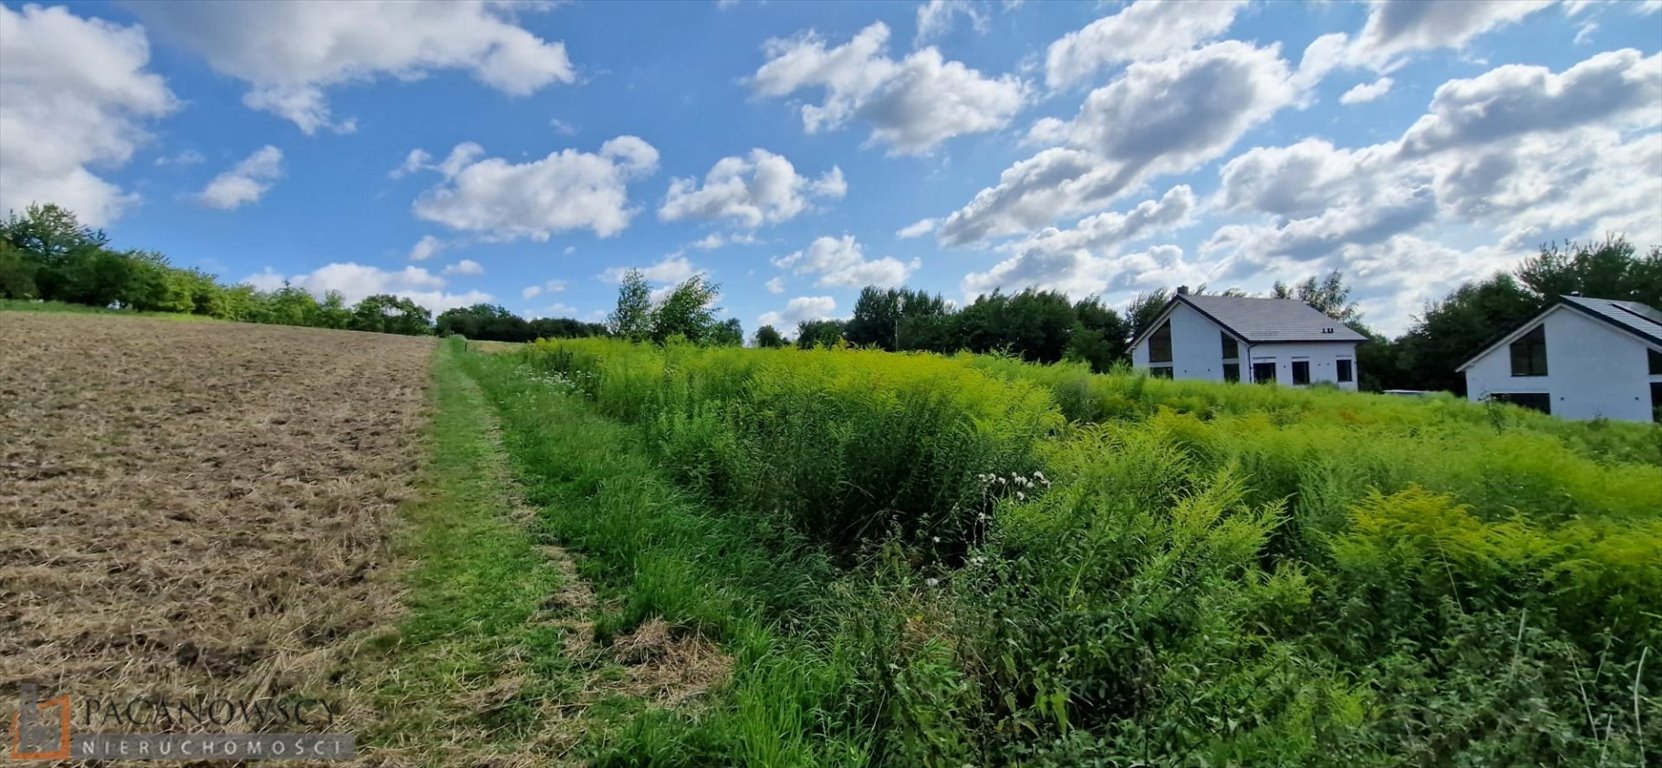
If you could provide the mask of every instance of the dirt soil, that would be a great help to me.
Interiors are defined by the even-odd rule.
[[[0,696],[12,697],[22,681],[38,682],[44,691],[110,699],[139,693],[172,697],[313,695],[348,710],[364,706],[333,685],[358,644],[397,616],[400,595],[389,570],[397,504],[411,494],[418,463],[433,340],[377,334],[224,323],[187,323],[151,318],[0,312]]]

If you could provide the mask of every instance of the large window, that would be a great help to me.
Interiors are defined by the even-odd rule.
[[[1223,368],[1224,381],[1229,382],[1238,382],[1240,379],[1240,363],[1224,363]]]
[[[1348,359],[1340,359],[1336,361],[1336,380],[1340,383],[1349,383],[1353,381],[1354,375],[1353,361]]]
[[[1515,341],[1510,346],[1511,375],[1515,377],[1534,376],[1544,376],[1548,374],[1544,324],[1536,327]]]
[[[1171,363],[1173,359],[1173,352],[1170,320],[1168,319],[1159,326],[1149,338],[1149,363]]]
[[[1173,370],[1172,365],[1161,365],[1159,366],[1151,366],[1149,369],[1149,375],[1153,378],[1173,379]]]
[[[1293,385],[1308,385],[1310,382],[1310,362],[1307,360],[1295,360],[1291,363],[1292,381]]]
[[[1547,414],[1551,414],[1551,399],[1549,394],[1545,393],[1490,393],[1489,398],[1497,401],[1509,403],[1536,410]]]
[[[1239,346],[1237,340],[1228,334],[1220,332],[1221,340],[1222,359],[1227,360],[1239,359]]]
[[[1276,363],[1272,362],[1253,362],[1252,367],[1253,383],[1274,383],[1276,380]]]
[[[1653,349],[1648,351],[1648,370],[1650,376],[1662,375],[1662,352]]]

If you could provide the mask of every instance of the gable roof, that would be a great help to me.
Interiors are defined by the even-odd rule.
[[[1181,301],[1214,323],[1250,344],[1273,342],[1364,342],[1367,337],[1299,300],[1208,295],[1178,294],[1171,299],[1152,325],[1132,341],[1132,347],[1142,342]]]
[[[1662,345],[1662,312],[1639,302],[1566,296],[1559,300],[1599,319],[1619,326],[1657,345]]]
[[[1462,372],[1498,347],[1509,343],[1538,324],[1550,313],[1561,308],[1577,312],[1637,337],[1655,347],[1662,348],[1662,311],[1638,302],[1570,296],[1561,296],[1557,301],[1484,348],[1459,366],[1455,372]]]

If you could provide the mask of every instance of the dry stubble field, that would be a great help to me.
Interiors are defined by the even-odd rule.
[[[13,691],[23,680],[80,696],[319,695],[346,709],[346,726],[364,716],[366,704],[331,686],[358,642],[396,616],[399,593],[389,568],[397,504],[410,496],[418,464],[432,339],[283,327],[49,313],[2,313],[0,355],[0,690]]]

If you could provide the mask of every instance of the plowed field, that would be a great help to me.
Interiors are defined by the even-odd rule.
[[[397,336],[268,326],[66,314],[0,313],[0,690],[27,681],[80,696],[283,696],[302,692],[338,700],[329,687],[357,642],[396,614],[399,592],[388,568],[396,505],[412,493],[433,340]]]

